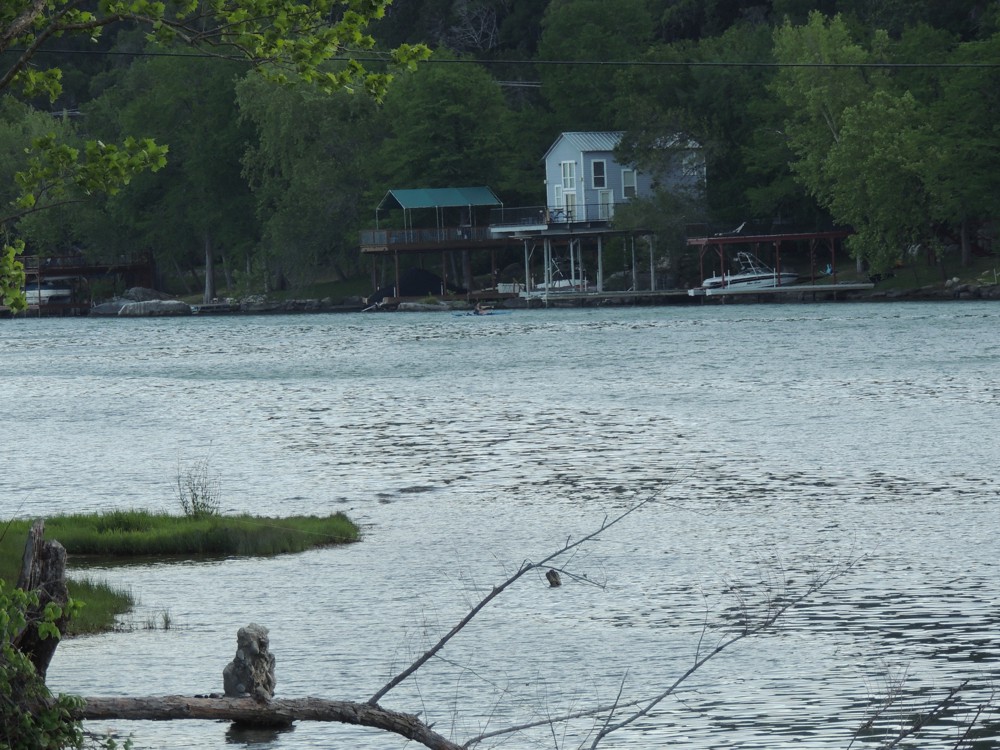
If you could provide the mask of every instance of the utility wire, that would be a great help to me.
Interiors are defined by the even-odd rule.
[[[712,68],[834,68],[865,69],[978,69],[989,69],[1000,68],[1000,62],[855,62],[798,62],[708,61],[689,60],[679,61],[629,60],[518,60],[467,58],[444,59],[430,58],[419,64],[467,64],[509,66],[619,67]],[[102,56],[147,57],[174,57],[198,59],[215,59],[222,58],[247,61],[243,58],[208,53],[186,52],[169,52],[55,49],[40,49],[36,54],[52,54]],[[388,56],[371,56],[368,51],[365,56],[350,56],[351,60],[363,63],[388,62]],[[23,52],[23,50],[10,49],[11,52]],[[330,62],[338,62],[337,57]]]

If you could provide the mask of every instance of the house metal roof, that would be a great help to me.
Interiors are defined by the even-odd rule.
[[[560,141],[568,141],[576,151],[583,152],[611,151],[616,148],[622,137],[624,131],[575,131],[561,133],[546,153],[546,157]]]
[[[503,204],[489,187],[453,187],[449,188],[395,189],[389,190],[378,206],[379,209],[388,208],[401,208],[405,210],[421,208],[438,208],[480,206],[499,206]]]

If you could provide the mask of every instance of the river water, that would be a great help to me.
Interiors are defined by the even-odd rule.
[[[217,692],[239,628],[253,621],[268,626],[277,660],[278,695],[364,701],[454,625],[471,605],[526,561],[537,561],[640,501],[651,501],[564,560],[561,589],[532,573],[502,595],[426,667],[380,701],[384,707],[419,714],[452,739],[601,705],[655,697],[749,615],[856,560],[856,565],[781,619],[777,628],[720,653],[638,723],[611,736],[603,746],[621,748],[846,748],[880,696],[898,688],[901,701],[875,726],[892,728],[966,678],[973,681],[965,703],[915,748],[952,738],[998,674],[998,451],[995,438],[1000,408],[1000,304],[965,303],[758,305],[527,311],[492,317],[403,314],[4,321],[0,341],[4,427],[0,500],[6,517],[138,507],[179,511],[176,477],[204,459],[219,482],[223,511],[272,516],[345,511],[365,529],[362,543],[278,558],[164,561],[75,571],[131,588],[141,603],[120,632],[61,643],[48,678],[53,689],[87,695],[160,695]],[[132,737],[137,748],[401,748],[405,740],[363,729],[305,722],[285,733],[245,736],[212,722],[109,722],[91,726]],[[587,719],[495,738],[484,745],[510,748],[577,747],[596,725]],[[981,747],[998,746],[989,724]]]

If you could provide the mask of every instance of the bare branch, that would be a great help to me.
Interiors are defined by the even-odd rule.
[[[861,558],[851,558],[847,562],[824,573],[813,580],[804,591],[795,597],[769,600],[764,615],[754,624],[747,616],[740,631],[735,635],[720,641],[710,650],[703,654],[699,653],[690,667],[677,678],[664,691],[650,699],[645,700],[642,708],[620,722],[608,725],[598,733],[590,747],[595,749],[605,737],[649,715],[654,708],[673,693],[706,663],[742,640],[769,630],[786,612],[795,607],[836,579],[843,576],[857,565]]]
[[[404,681],[438,653],[451,640],[459,633],[494,599],[532,570],[548,566],[555,559],[580,546],[597,538],[604,532],[639,510],[653,502],[662,494],[665,488],[657,491],[645,499],[631,506],[609,521],[606,517],[599,529],[574,541],[568,538],[564,546],[538,562],[525,561],[516,572],[494,588],[483,598],[444,636],[433,646],[405,669],[393,678],[369,699],[368,704],[374,706],[388,693]]]
[[[616,702],[612,704],[597,706],[591,708],[527,722],[483,733],[465,741],[460,747],[464,748],[471,748],[486,740],[535,728],[569,722],[573,720],[598,716],[614,711],[639,705],[639,700],[624,702]]]
[[[905,739],[920,732],[924,727],[935,720],[956,703],[958,694],[967,687],[970,681],[966,680],[951,689],[947,695],[943,698],[928,711],[918,717],[910,726],[903,729],[888,742],[880,746],[878,750],[889,750],[896,747]]]
[[[872,731],[874,727],[897,702],[902,695],[906,677],[905,673],[895,678],[891,673],[890,669],[886,667],[884,696],[880,700],[870,717],[862,723],[855,732],[847,750],[851,749],[862,735]]]
[[[959,750],[967,741],[970,735],[977,725],[984,712],[994,703],[995,695],[995,691],[991,691],[990,697],[987,701],[976,706],[975,711],[971,718],[967,723],[965,730],[958,739],[953,747],[953,750]]]

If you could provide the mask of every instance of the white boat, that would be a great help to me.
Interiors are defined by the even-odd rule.
[[[798,274],[791,271],[783,271],[779,273],[762,262],[754,254],[747,252],[739,252],[736,256],[732,270],[728,273],[707,278],[703,280],[701,290],[725,288],[743,289],[764,288],[770,288],[793,283],[798,279]]]
[[[549,282],[538,283],[533,287],[535,291],[544,292],[544,291],[555,292],[575,292],[586,291],[588,287],[588,283],[586,279],[574,278],[560,278],[558,279],[553,279]]]
[[[72,301],[74,292],[69,279],[61,277],[43,280],[41,282],[33,281],[27,283],[24,290],[27,303],[31,305],[67,304]]]

